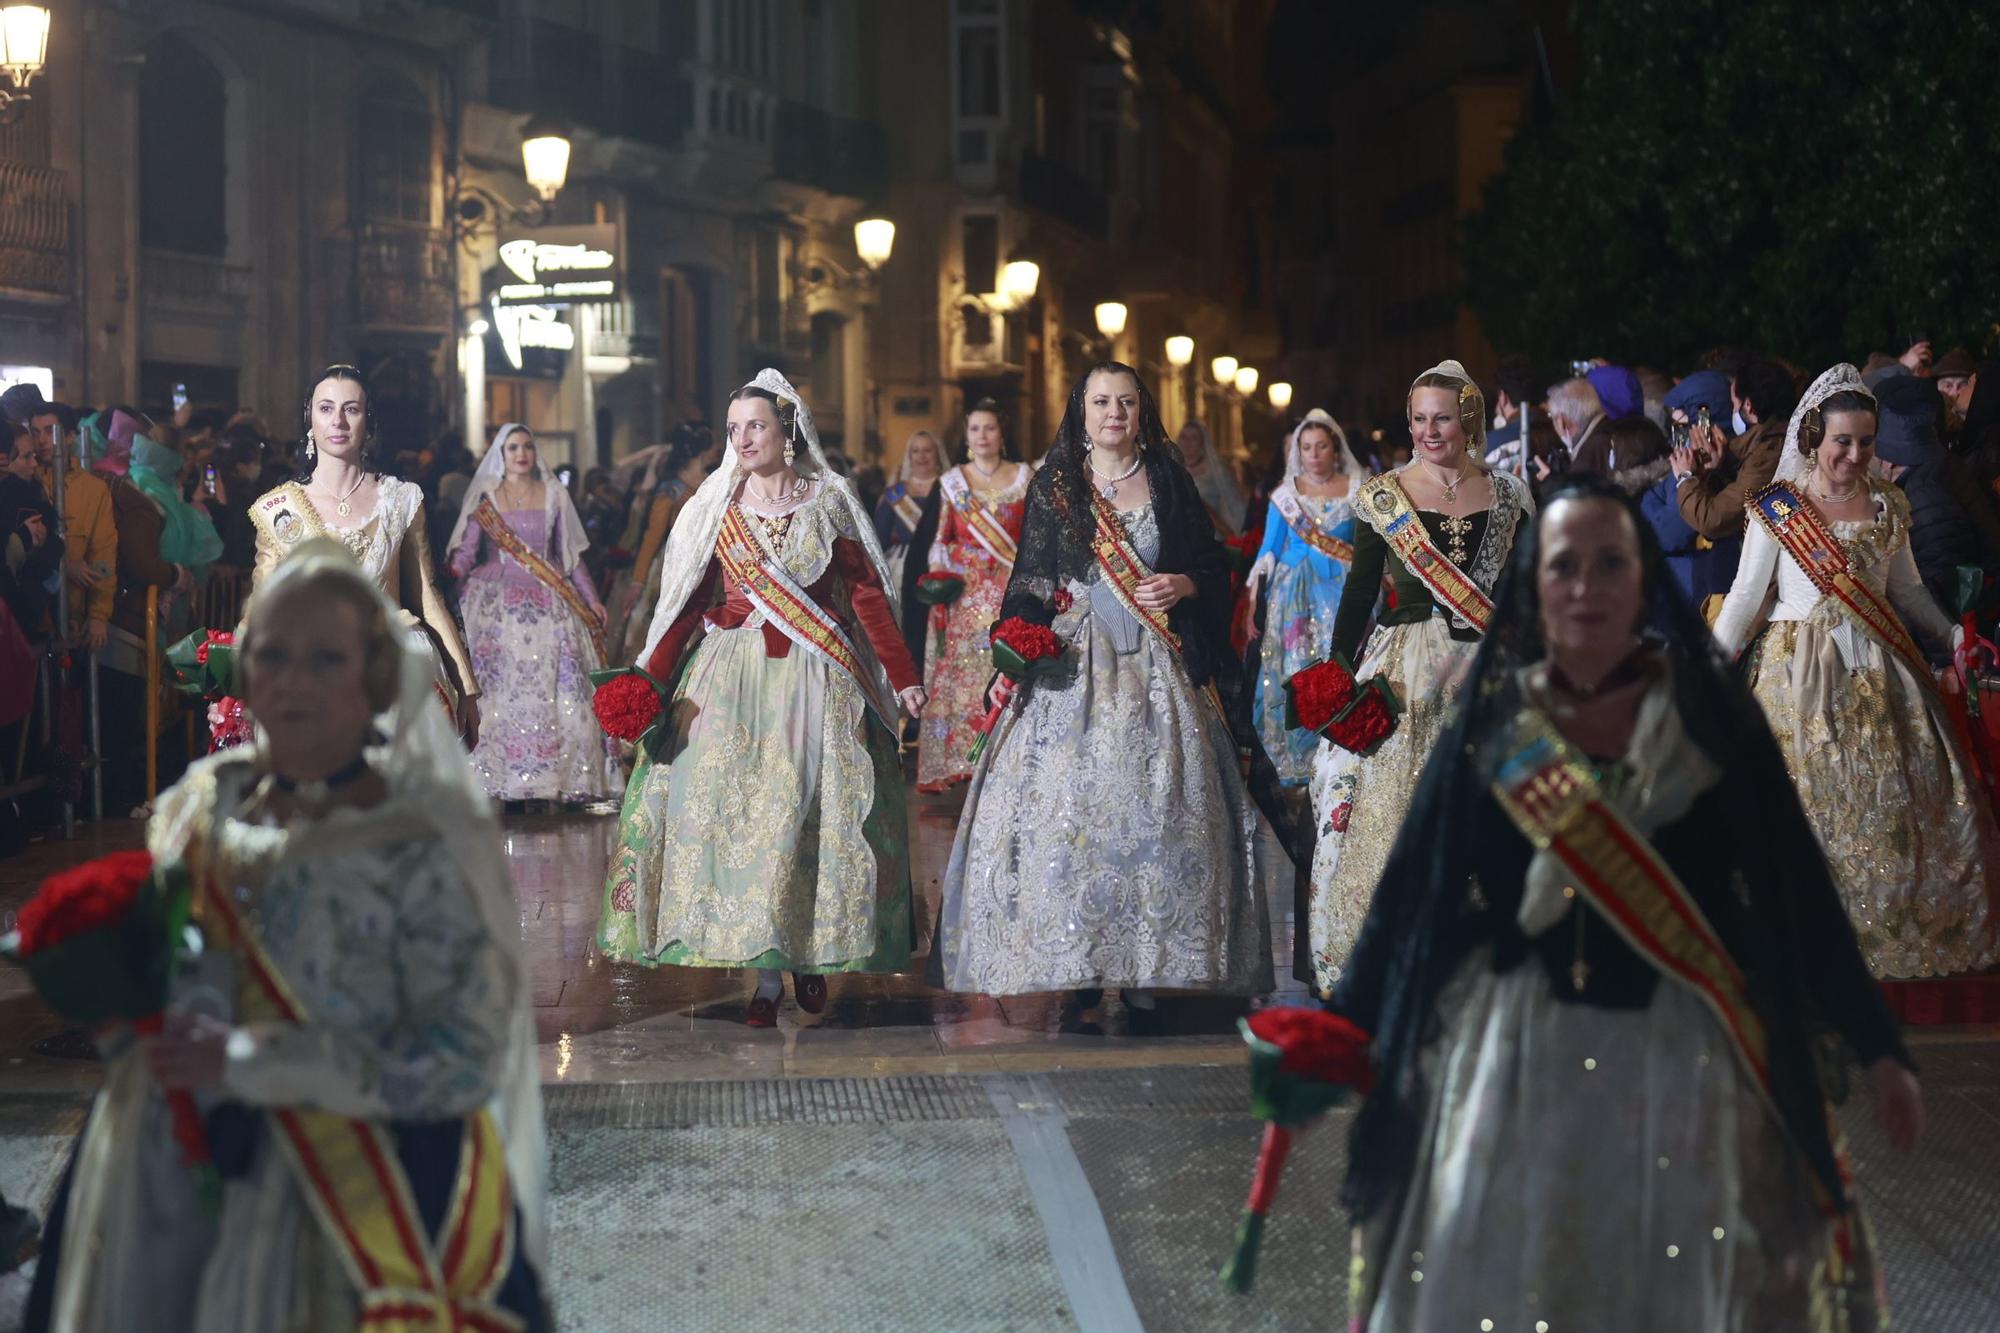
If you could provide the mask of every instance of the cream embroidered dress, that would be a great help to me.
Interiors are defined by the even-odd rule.
[[[1098,986],[1187,988],[1250,996],[1274,988],[1267,905],[1276,868],[1259,850],[1259,814],[1239,774],[1234,744],[1209,699],[1193,686],[1178,655],[1131,616],[1092,566],[1090,581],[1068,581],[1069,606],[1052,623],[1074,663],[1074,674],[1036,680],[995,730],[971,783],[944,877],[931,979],[951,990],[1003,995]],[[1161,537],[1153,503],[1119,516],[1138,555],[1150,564],[1158,558]]]
[[[1770,722],[1872,971],[1882,977],[1923,977],[1981,970],[1995,962],[1994,922],[1989,909],[1989,876],[2000,870],[2000,834],[1934,687],[1854,624],[1838,602],[1824,595],[1755,517],[1748,524],[1739,570],[1714,627],[1724,651],[1738,652],[1768,623],[1753,650],[1752,687]],[[1895,486],[1870,480],[1878,516],[1873,523],[1837,522],[1828,525],[1845,550],[1851,570],[1923,637],[1943,644],[1952,628],[1921,582],[1909,546],[1909,502]]]
[[[459,699],[480,694],[474,670],[449,606],[439,589],[432,566],[422,489],[414,484],[384,475],[377,480],[377,503],[368,517],[354,528],[334,528],[321,516],[303,486],[293,481],[272,489],[252,504],[250,511],[257,536],[253,583],[258,585],[289,551],[312,536],[330,537],[343,543],[375,585],[404,613],[404,625],[419,629],[436,667],[439,691],[455,715]]]
[[[671,697],[668,741],[659,755],[641,754],[628,786],[600,921],[600,946],[613,957],[648,963],[817,971],[898,971],[909,963],[911,929],[905,793],[893,737],[852,675],[780,634],[714,564],[672,629],[656,639],[671,660],[697,628],[702,634]],[[861,539],[862,512],[828,478],[797,510],[776,519],[741,509],[762,551],[846,625],[857,653],[871,668],[878,655],[907,686],[915,673]]]
[[[1357,494],[1353,510],[1367,530],[1356,532],[1356,555],[1343,596],[1373,599],[1386,565],[1400,597],[1397,609],[1383,611],[1356,664],[1356,679],[1384,676],[1404,708],[1395,731],[1372,755],[1364,758],[1322,739],[1314,765],[1310,788],[1317,829],[1307,911],[1313,985],[1330,989],[1349,953],[1427,760],[1445,726],[1480,640],[1470,627],[1434,602],[1383,541],[1383,510],[1373,499],[1388,482],[1385,476],[1366,483]],[[1509,473],[1487,473],[1493,485],[1494,506],[1480,514],[1458,519],[1417,510],[1435,546],[1490,597],[1511,551],[1518,522],[1534,508],[1526,484]],[[1345,650],[1338,630],[1333,647]]]

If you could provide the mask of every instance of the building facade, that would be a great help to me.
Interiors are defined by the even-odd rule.
[[[1003,405],[1015,449],[1032,458],[1047,449],[1076,376],[1092,361],[1114,355],[1146,373],[1171,430],[1193,415],[1221,425],[1225,440],[1241,439],[1242,399],[1217,390],[1206,369],[1215,354],[1266,362],[1277,353],[1276,326],[1249,253],[1259,242],[1248,221],[1260,195],[1244,164],[1247,118],[1256,116],[1255,61],[1266,4],[1202,0],[1170,6],[1017,0],[879,0],[864,57],[872,117],[889,133],[895,172],[881,211],[899,223],[897,254],[879,276],[879,302],[870,327],[879,430],[892,466],[912,429],[939,428],[955,443],[966,407],[988,396]],[[1003,276],[1013,260],[1035,263],[1039,279],[1031,300],[1010,299]],[[1195,362],[1183,370],[1167,364],[1164,341],[1175,334],[1195,339]],[[1126,324],[1114,337],[1100,333],[1095,307],[1110,301],[1125,306]]]

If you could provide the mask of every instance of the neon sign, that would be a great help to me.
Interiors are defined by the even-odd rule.
[[[503,241],[497,248],[501,267],[491,298],[497,309],[510,306],[559,308],[578,303],[613,301],[619,297],[615,227],[608,225],[545,228]]]

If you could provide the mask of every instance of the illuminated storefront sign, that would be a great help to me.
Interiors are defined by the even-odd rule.
[[[560,310],[546,306],[506,306],[496,301],[493,308],[492,331],[506,360],[515,371],[524,370],[527,351],[566,353],[575,350],[576,334],[574,326],[566,320]]]
[[[498,246],[499,262],[491,297],[494,306],[555,307],[616,300],[620,296],[616,228],[610,224],[543,228],[504,238]]]

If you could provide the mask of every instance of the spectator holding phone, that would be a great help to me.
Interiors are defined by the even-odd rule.
[[[45,499],[37,475],[31,428],[24,424],[0,430],[0,447],[5,450],[0,467],[0,546],[4,550],[5,579],[0,579],[0,593],[25,635],[35,639],[47,619],[52,601],[50,589],[61,563],[58,515]]]
[[[1730,384],[1734,437],[1726,436],[1718,423],[1691,431],[1688,448],[1676,451],[1672,463],[1682,517],[1697,533],[1713,542],[1739,536],[1744,532],[1746,500],[1773,480],[1782,455],[1787,421],[1799,395],[1792,373],[1774,360],[1755,356],[1736,366]]]

